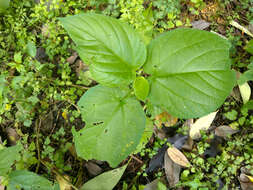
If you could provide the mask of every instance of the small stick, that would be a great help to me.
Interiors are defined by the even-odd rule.
[[[245,33],[250,36],[253,37],[253,34],[246,28],[242,26],[238,23],[234,21],[231,21],[230,24],[231,25]]]

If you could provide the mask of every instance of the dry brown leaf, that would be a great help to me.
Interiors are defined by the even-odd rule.
[[[183,144],[182,149],[189,151],[191,151],[193,147],[193,140],[190,138],[188,138],[184,145]]]
[[[175,186],[179,181],[180,177],[181,166],[172,161],[172,159],[167,155],[169,154],[165,154],[164,157],[164,167],[167,180],[170,186],[171,187]]]
[[[184,167],[188,167],[190,166],[190,162],[188,160],[181,151],[174,147],[170,147],[172,148],[168,148],[167,151],[168,155],[171,159],[174,162],[179,165]]]
[[[91,174],[92,176],[96,176],[102,173],[103,171],[101,167],[100,167],[96,164],[90,161],[86,163],[85,166],[87,169],[90,175]]]
[[[179,119],[172,116],[166,112],[162,112],[162,113],[156,116],[155,119],[157,122],[157,127],[161,127],[163,123],[166,127],[172,126],[176,124],[178,120]]]
[[[56,175],[56,178],[59,184],[60,188],[60,190],[71,190],[72,188],[69,182],[65,180],[69,180],[69,176],[65,175],[63,177],[59,175]]]
[[[239,177],[239,179],[241,187],[242,190],[253,190],[253,184],[248,177],[248,176],[243,173],[241,173]]]
[[[6,131],[8,138],[9,141],[11,145],[16,145],[16,143],[19,139],[19,136],[14,128],[7,128]]]
[[[222,137],[225,137],[223,138],[230,136],[228,135],[232,135],[240,131],[238,130],[236,130],[232,128],[229,126],[223,125],[225,126],[220,126],[215,129],[215,135]]]
[[[71,64],[75,63],[76,59],[77,59],[78,55],[75,51],[69,58],[68,57],[66,61]]]
[[[204,20],[199,20],[191,22],[193,28],[194,28],[198,29],[203,30],[209,27],[210,25],[210,23]]]
[[[205,116],[200,118],[191,126],[190,130],[190,134],[189,134],[192,139],[197,139],[201,137],[200,130],[208,130],[208,129],[212,123],[217,113],[218,112],[213,112]]]

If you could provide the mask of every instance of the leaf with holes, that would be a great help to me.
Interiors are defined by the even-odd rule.
[[[170,31],[160,36],[151,42],[148,48],[148,56],[146,64],[144,66],[144,72],[149,74],[150,88],[149,98],[152,103],[163,108],[175,117],[184,118],[200,117],[209,113],[217,109],[222,104],[233,88],[235,81],[235,73],[230,70],[229,47],[229,43],[225,40],[215,34],[209,32],[192,29],[175,29],[177,30]]]
[[[144,44],[140,39],[136,31],[135,31],[128,25],[116,19],[97,14],[87,13],[89,14],[82,14],[60,18],[62,24],[69,34],[77,46],[77,50],[80,56],[85,62],[90,64],[90,71],[94,79],[100,83],[111,86],[121,84],[128,84],[135,79],[135,71],[143,65],[146,59],[146,48]]]
[[[73,131],[75,144],[78,156],[88,160],[90,159],[107,160],[112,167],[116,166],[131,153],[134,151],[141,139],[145,126],[145,114],[139,102],[133,97],[131,95],[128,90],[124,90],[117,88],[110,88],[99,85],[88,90],[79,101],[78,105],[81,111],[82,118],[86,123],[86,127],[77,132]]]

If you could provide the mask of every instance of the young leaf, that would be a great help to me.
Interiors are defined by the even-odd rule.
[[[10,178],[9,185],[9,189],[12,190],[17,190],[17,188],[28,190],[40,189],[43,190],[54,190],[55,186],[48,180],[47,179],[36,174],[35,173],[23,170],[17,170],[19,171],[14,171],[10,173],[9,178]]]
[[[135,79],[135,71],[143,65],[146,59],[146,47],[136,32],[128,25],[120,21],[113,18],[97,14],[88,13],[86,14],[81,14],[64,18],[60,18],[60,21],[71,37],[76,44],[78,53],[85,63],[90,64],[90,70],[94,80],[98,81],[99,83],[111,86],[115,86],[121,84],[128,84]]]
[[[86,127],[82,129],[78,132],[74,132],[74,138],[77,154],[81,157],[88,160],[91,159],[103,160],[108,161],[111,166],[115,167],[132,152],[134,151],[141,139],[145,126],[145,114],[139,102],[133,97],[129,97],[129,91],[125,91],[117,88],[110,88],[99,85],[88,90],[81,98],[78,103],[83,119],[86,123]]]
[[[215,34],[209,32],[192,29],[177,29],[172,31],[167,32],[151,42],[148,49],[148,58],[146,63],[144,66],[144,72],[150,74],[150,91],[149,98],[152,103],[163,108],[175,117],[184,118],[191,118],[205,115],[218,108],[229,94],[233,87],[235,82],[235,73],[230,70],[229,47],[229,43],[225,40]]]
[[[14,146],[0,150],[0,158],[3,158],[1,159],[0,160],[0,176],[2,176],[6,174],[11,168],[11,167],[14,163],[14,161],[19,159],[19,151],[21,150],[21,146],[19,145],[15,145],[17,146]]]
[[[124,172],[127,166],[128,165],[125,165],[121,167],[104,173],[92,179],[83,185],[80,190],[102,190],[100,189],[107,190],[112,190],[116,184],[117,184]]]
[[[244,84],[240,85],[239,86],[240,93],[244,104],[246,104],[250,99],[251,93],[251,89],[248,83],[246,81]]]
[[[139,100],[145,101],[146,97],[148,96],[149,90],[149,84],[147,80],[145,78],[141,76],[142,77],[137,77],[134,82],[133,86],[135,95]]]

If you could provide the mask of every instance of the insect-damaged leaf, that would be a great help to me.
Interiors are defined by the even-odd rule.
[[[79,156],[87,160],[92,159],[103,160],[108,161],[111,166],[115,167],[131,153],[135,150],[143,134],[145,126],[145,114],[139,102],[133,97],[129,96],[129,91],[116,88],[110,88],[99,85],[88,90],[79,101],[78,105],[81,111],[82,118],[86,123],[86,127],[77,132],[73,132],[76,149]]]
[[[130,26],[117,19],[97,14],[88,13],[86,14],[82,14],[60,18],[62,24],[69,34],[77,46],[77,50],[82,60],[86,63],[90,64],[90,71],[94,80],[98,81],[99,83],[114,86],[121,84],[128,84],[134,80],[135,76],[135,71],[143,65],[146,59],[146,48],[144,44],[140,39],[137,32],[133,30]]]
[[[169,113],[176,117],[183,118],[195,118],[205,115],[218,108],[224,101],[226,97],[230,94],[235,82],[235,73],[230,69],[229,48],[229,43],[217,35],[209,32],[192,29],[175,29],[177,30],[170,31],[160,36],[151,42],[148,48],[148,56],[146,64],[144,66],[144,72],[150,75],[149,79],[150,83],[150,91],[149,98],[152,103],[163,108]]]

